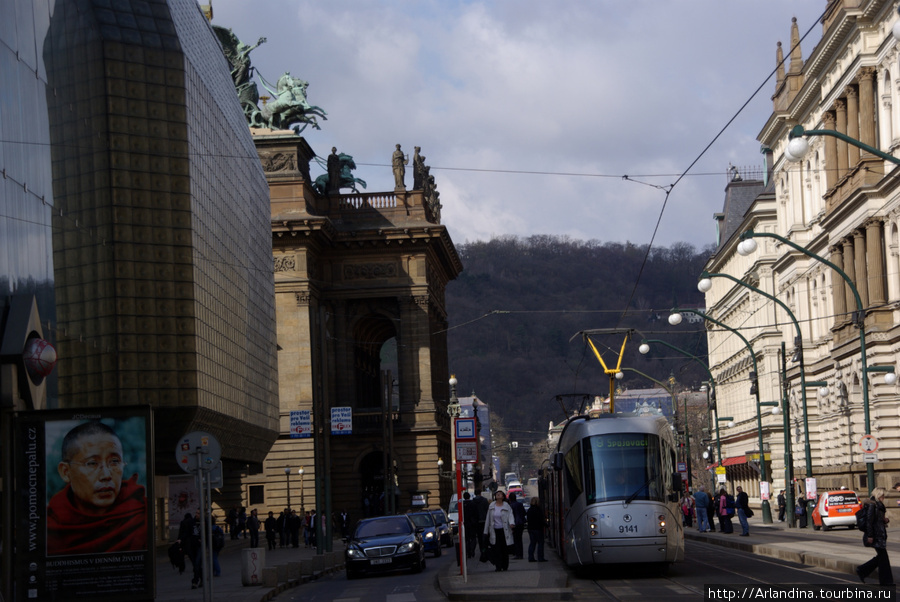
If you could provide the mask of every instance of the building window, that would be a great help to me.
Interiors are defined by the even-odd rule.
[[[264,485],[250,485],[249,488],[249,503],[251,506],[258,505],[263,505],[265,502]]]

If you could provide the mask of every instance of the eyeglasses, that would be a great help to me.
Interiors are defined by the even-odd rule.
[[[84,466],[89,473],[97,473],[104,467],[110,472],[121,472],[126,464],[121,458],[111,458],[103,462],[91,459],[85,462],[70,461],[69,464],[74,464]]]

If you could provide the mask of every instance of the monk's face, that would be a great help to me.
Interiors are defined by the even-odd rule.
[[[97,433],[80,437],[77,441],[78,447],[77,451],[68,462],[59,462],[58,469],[61,478],[71,486],[76,507],[89,514],[105,513],[112,507],[120,491],[124,467],[122,446],[117,436],[105,433]]]

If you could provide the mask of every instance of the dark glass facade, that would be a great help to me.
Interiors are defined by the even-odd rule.
[[[274,296],[268,187],[217,40],[194,0],[147,0],[128,2],[105,0],[3,0],[0,4],[0,168],[0,305],[13,293],[33,289],[59,351],[58,390],[49,406],[76,407],[148,404],[156,409],[157,474],[175,473],[174,448],[177,438],[192,430],[210,431],[221,441],[224,457],[242,464],[262,462],[278,432],[278,411]]]

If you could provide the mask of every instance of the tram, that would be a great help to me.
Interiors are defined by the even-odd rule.
[[[663,570],[684,557],[684,537],[680,504],[683,480],[677,471],[675,442],[668,421],[663,417],[614,414],[574,416],[566,422],[542,472],[540,491],[548,515],[550,543],[569,566],[585,568],[598,565],[625,563],[654,563]]]

